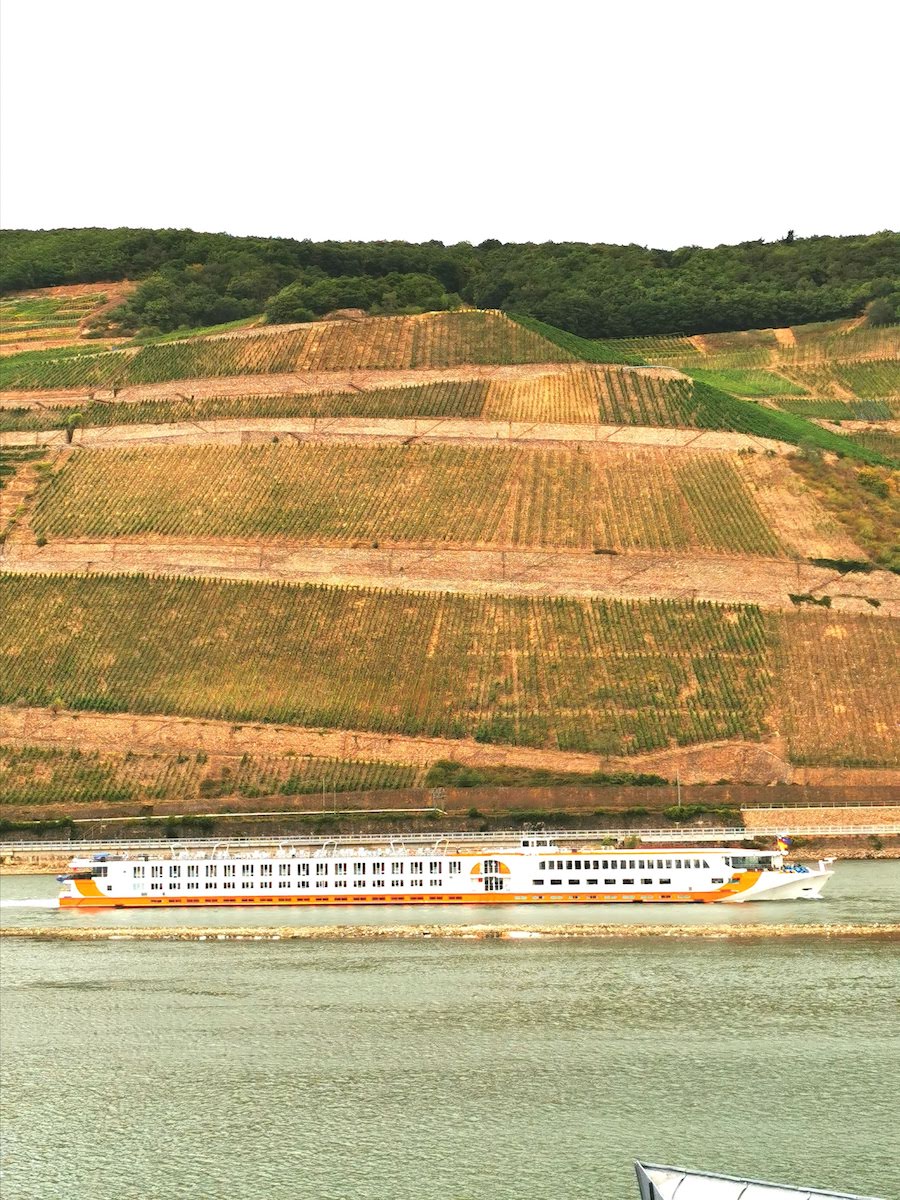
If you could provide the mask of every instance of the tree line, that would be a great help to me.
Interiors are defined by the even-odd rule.
[[[231,321],[263,312],[273,322],[307,321],[339,308],[361,308],[370,313],[413,313],[470,305],[527,315],[588,338],[703,333],[801,324],[869,313],[871,320],[890,324],[900,313],[900,234],[890,231],[860,236],[795,238],[791,232],[777,242],[752,241],[709,248],[689,246],[674,250],[586,243],[505,243],[492,239],[479,243],[325,242],[166,230],[92,228],[4,232],[0,290],[5,293],[53,285],[135,279],[139,285],[124,304],[106,317],[127,331],[165,332]]]

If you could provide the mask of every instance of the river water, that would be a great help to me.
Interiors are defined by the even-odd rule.
[[[635,1157],[899,1199],[900,946],[882,939],[800,939],[555,941],[44,942],[4,940],[0,946],[0,1016],[2,1020],[3,1200],[89,1195],[95,1200],[201,1198],[452,1200],[629,1200],[637,1195],[630,1161]],[[508,924],[601,921],[678,923],[900,921],[900,863],[841,863],[826,900],[794,904],[574,909],[415,910],[202,912],[203,925],[449,921]],[[11,877],[0,881],[3,925],[199,924],[189,912],[60,913],[48,906],[56,885],[45,877]]]

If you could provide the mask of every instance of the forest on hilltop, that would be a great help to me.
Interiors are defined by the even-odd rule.
[[[874,320],[890,324],[900,312],[900,234],[889,231],[863,236],[794,238],[791,232],[778,242],[753,241],[715,248],[685,247],[671,251],[641,247],[581,243],[507,244],[491,239],[476,246],[468,243],[320,242],[174,230],[106,229],[4,230],[0,288],[3,293],[66,284],[136,279],[138,287],[119,308],[104,316],[126,331],[162,332],[228,322],[262,313],[273,323],[312,320],[338,308],[361,308],[376,314],[415,313],[470,305],[533,317],[587,338],[622,337],[668,333],[690,334],[795,325],[869,313]]]

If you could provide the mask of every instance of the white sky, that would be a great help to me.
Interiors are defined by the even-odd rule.
[[[317,239],[582,240],[669,247],[796,235],[864,233],[900,226],[900,142],[896,84],[900,25],[894,0],[838,5],[829,0],[715,0],[530,3],[526,0],[316,0],[2,0],[2,223],[9,227],[116,226],[176,227]]]

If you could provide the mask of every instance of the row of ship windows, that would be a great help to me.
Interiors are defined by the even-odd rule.
[[[595,870],[660,870],[709,868],[709,861],[699,858],[680,858],[667,858],[611,859],[558,859],[540,860],[539,870]]]
[[[625,877],[621,878],[605,877],[602,881],[603,885],[633,885],[637,882],[641,885],[671,885],[671,877],[653,879],[652,877],[642,877],[638,880],[634,877]],[[601,882],[598,877],[582,879],[576,878],[569,878],[565,881],[561,878],[550,878],[548,882],[543,878],[535,878],[532,882],[534,886],[544,886],[548,884],[552,886],[560,886],[566,883],[570,886],[584,884],[591,886],[599,886]],[[711,880],[713,884],[724,884],[724,877],[718,877]]]
[[[385,888],[388,882],[383,878],[369,880],[361,879],[353,881],[353,888]],[[257,887],[262,890],[273,889],[273,880],[247,880],[240,883],[243,890]],[[315,882],[316,889],[325,889],[331,886],[337,889],[347,888],[349,881],[345,879],[332,881],[321,879]],[[181,881],[176,881],[165,884],[161,881],[151,881],[150,890],[160,890],[176,891],[181,890]],[[311,883],[309,879],[302,879],[296,884],[288,879],[278,881],[278,889],[288,889],[295,885],[302,889],[310,889]],[[221,886],[223,890],[236,890],[238,881],[229,879],[222,882]],[[185,890],[199,890],[202,884],[197,880],[187,880]],[[427,881],[430,888],[439,888],[443,885],[440,879],[431,878]],[[426,881],[425,877],[410,881],[410,886],[424,886]]]
[[[348,866],[352,865],[354,878],[366,878],[370,867],[372,877],[384,876],[386,872],[386,862],[358,862],[351,864],[344,862],[320,862],[313,864],[306,862],[278,864],[278,879],[289,879],[296,864],[295,878],[309,877],[314,864],[316,877],[326,877],[331,870],[335,878],[348,877]],[[240,877],[265,879],[273,877],[273,863],[242,863]],[[203,878],[212,879],[237,877],[237,864],[205,864]],[[422,877],[425,873],[425,863],[414,861],[408,864],[410,877]],[[196,879],[200,878],[200,865],[191,864],[184,867],[185,879]],[[167,869],[167,878],[179,880],[184,870],[180,864],[170,864]],[[442,875],[443,864],[439,861],[429,861],[427,874],[433,877]],[[390,874],[395,878],[404,876],[405,862],[392,862]],[[150,868],[150,879],[162,879],[165,867],[153,864]],[[137,863],[133,868],[133,878],[138,879],[146,878],[146,865]],[[448,874],[458,876],[461,872],[461,862],[451,861],[448,865]],[[95,870],[94,875],[106,874],[106,868]]]

